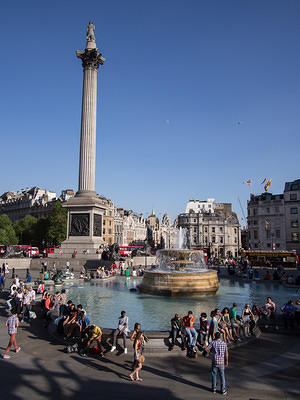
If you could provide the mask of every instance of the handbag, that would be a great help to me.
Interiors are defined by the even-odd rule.
[[[138,360],[140,363],[144,363],[145,359],[145,357],[146,356],[142,355],[138,358]]]

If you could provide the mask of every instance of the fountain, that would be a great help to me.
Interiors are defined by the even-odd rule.
[[[153,270],[145,271],[142,282],[138,287],[140,292],[165,296],[183,296],[187,297],[204,296],[208,296],[215,295],[219,287],[219,283],[216,271],[207,269],[204,258],[203,250],[197,250],[187,249],[186,230],[180,227],[177,236],[177,249],[162,249],[157,252],[157,265]]]

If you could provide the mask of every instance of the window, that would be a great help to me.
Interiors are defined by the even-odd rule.
[[[255,248],[258,248],[258,244],[256,242],[254,245]]]
[[[195,235],[194,239],[194,243],[198,242],[197,241],[197,237]]]
[[[255,225],[257,225],[257,220],[254,220],[253,223]]]
[[[234,243],[237,243],[237,238],[235,236]]]
[[[275,212],[278,213],[280,212],[280,210],[278,206],[275,207]]]
[[[103,220],[103,225],[107,224],[106,223],[106,220],[104,218]]]
[[[254,239],[258,239],[258,231],[256,230],[254,230]]]
[[[223,243],[223,238],[224,237],[220,236],[220,243]]]
[[[212,227],[212,233],[215,233],[215,227]]]
[[[268,230],[266,230],[266,238],[270,238],[270,231]]]
[[[237,229],[235,227],[234,229],[234,233],[236,234],[237,233]]]
[[[105,228],[103,228],[103,235],[105,235]]]
[[[292,184],[291,186],[291,190],[300,190],[300,185],[298,184]]]
[[[220,232],[223,232],[223,227],[220,227]]]
[[[251,239],[250,230],[248,233],[248,238]]]
[[[216,240],[215,236],[212,236],[212,242],[215,243],[216,241]]]
[[[110,230],[109,228],[109,234],[113,233],[112,232],[111,228]]]
[[[293,214],[298,214],[298,208],[297,207],[293,207],[290,209],[290,213]]]
[[[205,239],[205,243],[207,246],[208,241],[208,237],[206,235]]]
[[[267,247],[270,248],[271,248],[271,243],[267,243]]]
[[[113,225],[112,224],[110,220],[109,222],[109,226]]]
[[[209,203],[208,208],[211,208],[211,204],[210,205]]]
[[[276,243],[276,247],[279,248],[280,247],[280,243]]]
[[[257,209],[253,209],[253,215],[257,215]]]
[[[205,233],[209,232],[208,231],[208,228],[206,226],[205,228]]]
[[[297,194],[290,194],[290,200],[293,201],[297,200]]]
[[[194,232],[196,233],[197,232],[197,228],[195,226],[194,228]]]
[[[298,220],[292,220],[291,223],[291,227],[294,228],[298,228]]]
[[[276,238],[280,238],[280,230],[276,230]]]
[[[269,213],[270,213],[270,208],[266,208],[266,212]]]
[[[293,232],[292,235],[292,241],[298,242],[299,240],[299,233],[297,232]]]

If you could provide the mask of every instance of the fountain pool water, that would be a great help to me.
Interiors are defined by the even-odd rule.
[[[135,287],[141,282],[141,278],[134,278],[116,277],[109,280],[98,280],[93,283],[88,282],[70,283],[65,284],[67,299],[71,299],[76,304],[82,304],[92,322],[97,324],[101,327],[116,328],[117,320],[121,310],[125,309],[129,317],[129,325],[132,330],[135,322],[141,322],[143,330],[170,330],[170,320],[177,311],[182,316],[186,315],[188,310],[192,310],[195,316],[197,329],[199,325],[199,316],[201,312],[205,312],[209,315],[211,310],[217,307],[222,310],[225,306],[231,306],[234,301],[238,304],[238,315],[246,303],[264,305],[267,296],[271,296],[279,308],[290,299],[297,300],[297,289],[286,288],[279,284],[262,282],[261,283],[236,281],[222,278],[220,288],[215,296],[205,297],[180,297],[163,297],[135,292],[134,294],[128,290]]]

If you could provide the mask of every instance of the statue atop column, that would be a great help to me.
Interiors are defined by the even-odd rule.
[[[95,27],[92,21],[89,21],[89,24],[87,28],[87,34],[86,38],[87,42],[95,42],[95,35],[94,33]]]
[[[77,57],[81,59],[82,60],[82,64],[84,68],[93,69],[97,70],[100,64],[101,66],[105,62],[105,58],[102,55],[102,54],[98,52],[98,50],[96,46],[96,40],[94,32],[95,28],[95,26],[92,21],[89,21],[89,24],[86,30],[87,33],[86,38],[87,41],[85,50],[77,50],[76,53]]]

